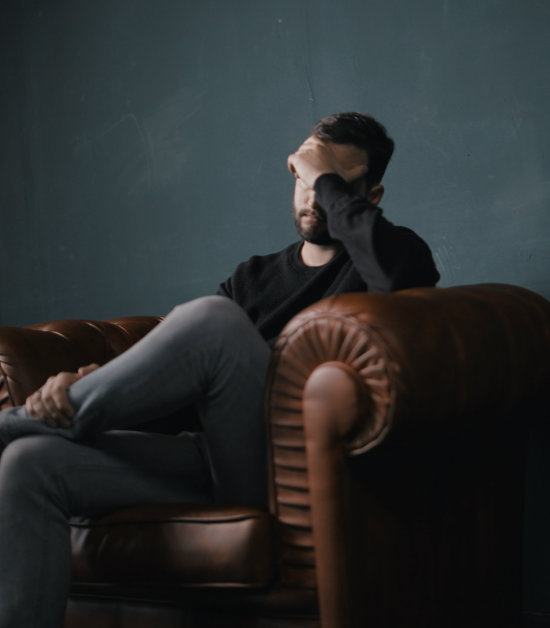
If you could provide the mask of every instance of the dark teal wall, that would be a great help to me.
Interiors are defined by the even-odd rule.
[[[59,317],[105,317],[135,313],[165,313],[174,303],[213,291],[243,257],[281,248],[295,236],[290,214],[291,180],[284,161],[319,117],[338,110],[368,110],[385,122],[399,147],[387,176],[386,216],[418,230],[431,244],[442,275],[441,285],[493,281],[511,282],[530,287],[550,298],[550,63],[550,6],[546,0],[416,0],[408,3],[395,0],[233,0],[93,0],[24,0],[2,3],[2,139],[0,261],[2,266],[0,324],[18,324]]]
[[[318,118],[339,110],[369,111],[386,124],[398,146],[386,179],[387,194],[383,204],[388,218],[416,229],[430,243],[443,278],[440,285],[495,281],[522,284],[550,298],[550,3],[545,0],[200,0],[0,0],[0,114],[0,324],[25,324],[51,319],[164,313],[176,303],[214,291],[242,258],[279,249],[295,238],[290,206],[293,182],[284,163]],[[530,460],[528,531],[526,535],[526,607],[550,611],[550,513],[546,503],[549,436],[534,438]]]

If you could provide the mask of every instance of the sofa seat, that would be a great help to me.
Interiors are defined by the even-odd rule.
[[[233,628],[319,628],[318,603],[315,589],[287,587],[280,583],[274,553],[276,546],[273,541],[273,517],[266,511],[254,507],[180,504],[165,504],[124,509],[96,520],[75,518],[70,521],[73,563],[73,583],[64,628],[173,628]]]
[[[258,588],[267,586],[273,578],[274,566],[271,520],[268,512],[252,507],[222,507],[218,505],[204,505],[173,504],[157,506],[148,506],[125,509],[96,520],[71,519],[71,535],[73,558],[73,580],[84,589],[86,584],[101,583],[105,585],[121,583],[131,584],[163,585],[177,582],[180,586],[199,587]]]

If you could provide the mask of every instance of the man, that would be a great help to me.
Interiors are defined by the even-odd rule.
[[[263,411],[264,385],[272,344],[287,321],[303,308],[329,295],[364,290],[385,292],[408,287],[435,284],[439,277],[427,245],[410,230],[390,224],[378,207],[384,191],[380,182],[393,151],[393,142],[374,118],[353,113],[333,115],[318,122],[309,138],[287,159],[290,172],[295,176],[294,217],[301,240],[276,254],[255,257],[240,265],[215,296],[198,299],[175,308],[157,328],[122,355],[101,368],[91,365],[75,373],[62,373],[51,379],[21,407],[0,412],[0,438],[8,444],[0,463],[0,560],[11,567],[0,569],[0,627],[61,626],[70,581],[70,549],[68,519],[74,515],[97,516],[118,508],[137,504],[182,501],[205,502],[211,501],[265,504],[267,488]],[[132,432],[126,429],[146,420],[166,416],[190,404],[198,408],[203,432],[172,437]]]

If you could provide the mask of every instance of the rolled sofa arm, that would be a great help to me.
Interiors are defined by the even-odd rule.
[[[447,288],[414,288],[390,294],[354,294],[331,297],[303,311],[286,326],[276,344],[268,386],[267,409],[271,445],[272,477],[271,509],[279,521],[282,577],[289,585],[318,588],[323,628],[361,625],[358,612],[363,590],[349,573],[353,550],[341,551],[352,518],[362,509],[349,502],[354,494],[346,460],[373,450],[385,442],[397,443],[467,427],[467,423],[499,421],[521,406],[543,400],[550,383],[550,303],[540,296],[525,289],[498,283]]]
[[[272,407],[285,398],[301,399],[301,391],[312,372],[322,364],[333,361],[348,365],[363,383],[365,396],[373,406],[362,429],[345,445],[351,453],[358,453],[373,446],[391,431],[407,430],[413,417],[415,430],[419,423],[453,422],[457,417],[474,416],[489,407],[494,414],[505,414],[518,403],[543,392],[550,383],[549,355],[550,341],[550,302],[539,295],[523,288],[500,284],[481,284],[448,288],[415,288],[389,294],[357,294],[332,297],[304,310],[285,327],[276,345],[272,378],[273,384]]]
[[[48,377],[64,370],[75,372],[79,367],[92,363],[103,364],[124,351],[152,329],[162,318],[147,316],[133,316],[106,321],[74,320],[56,321],[24,327],[0,327],[0,409],[15,405],[23,404],[27,396],[42,385]]]

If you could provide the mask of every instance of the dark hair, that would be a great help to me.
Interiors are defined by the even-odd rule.
[[[385,127],[369,115],[350,112],[330,115],[317,122],[313,128],[311,134],[324,141],[340,144],[349,144],[359,147],[367,152],[369,159],[369,169],[367,175],[369,187],[381,181],[394,150],[394,142],[387,134]]]

